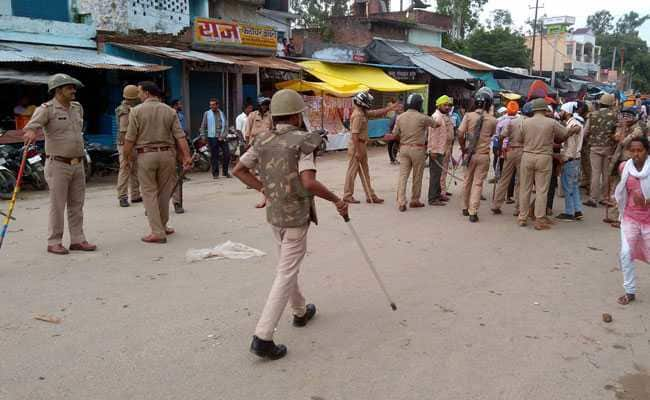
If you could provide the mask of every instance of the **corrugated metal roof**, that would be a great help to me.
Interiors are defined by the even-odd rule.
[[[214,53],[191,50],[184,50],[166,47],[116,43],[110,43],[113,45],[144,53],[149,54],[186,61],[199,62],[206,62],[230,65],[239,65],[299,72],[302,68],[296,63],[275,57],[262,57]]]
[[[494,66],[461,54],[456,53],[444,48],[425,46],[418,46],[424,52],[435,56],[445,61],[466,69],[478,71],[493,71],[498,68]]]
[[[377,38],[375,39],[384,43],[397,52],[407,57],[416,65],[436,77],[443,80],[471,80],[475,78],[466,71],[435,56],[427,53],[416,46],[407,42]]]
[[[0,42],[0,63],[20,63],[24,62],[53,63],[69,65],[83,68],[96,69],[110,69],[125,70],[141,72],[154,72],[167,70],[171,68],[166,66],[146,64],[98,52],[94,50],[57,46],[53,46],[29,44],[9,42]]]

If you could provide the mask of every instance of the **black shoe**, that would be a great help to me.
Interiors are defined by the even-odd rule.
[[[497,208],[493,208],[495,209],[491,209],[492,213],[496,215],[501,215],[502,213],[501,209]]]
[[[594,208],[597,208],[598,206],[596,202],[592,200],[588,200],[588,201],[583,202],[583,205]]]
[[[131,198],[131,203],[139,203],[143,202],[143,201],[142,197]]]
[[[213,175],[213,179],[215,179],[215,180],[219,178],[219,175]]]
[[[224,174],[225,178],[232,178],[232,176],[228,173],[226,173]]]
[[[506,204],[513,204],[516,202],[512,199],[507,199],[506,202]]]
[[[562,213],[556,217],[557,220],[565,222],[572,222],[576,221],[576,219],[573,215],[565,214],[567,213]]]
[[[473,223],[475,223],[479,221],[479,219],[477,215],[470,215],[469,217],[469,221]]]
[[[267,358],[271,360],[277,360],[285,356],[287,352],[286,346],[282,345],[277,345],[271,340],[268,341],[260,339],[256,336],[254,336],[250,347],[250,352],[262,358]]]
[[[481,195],[480,200],[482,201],[486,201],[487,200],[485,196]]]
[[[580,221],[584,219],[584,216],[582,212],[575,212],[575,216],[574,214],[576,220]]]
[[[293,317],[293,326],[296,327],[302,327],[306,326],[309,321],[313,318],[316,313],[316,308],[314,304],[307,304],[306,307],[306,312],[303,316],[299,317],[295,315]]]
[[[174,210],[176,214],[182,214],[184,213],[184,209],[180,204],[176,203],[174,203],[173,206],[174,206]]]
[[[122,207],[128,207],[131,205],[126,197],[121,197],[123,198],[119,198],[119,206]]]
[[[462,215],[466,217],[469,216],[469,213],[467,209],[463,209],[462,211]]]

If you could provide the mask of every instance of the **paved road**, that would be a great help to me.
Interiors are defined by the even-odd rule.
[[[639,265],[640,297],[635,305],[622,308],[614,300],[622,291],[616,259],[619,233],[601,223],[602,210],[587,210],[585,222],[559,225],[547,233],[517,227],[509,209],[501,216],[490,216],[487,203],[481,206],[481,223],[472,225],[460,216],[460,186],[451,187],[455,194],[450,206],[398,212],[394,202],[398,168],[388,165],[384,148],[371,150],[371,170],[379,194],[387,199],[386,205],[354,205],[351,215],[398,306],[398,312],[391,312],[346,228],[331,205],[319,202],[321,224],[310,232],[310,246],[300,279],[308,300],[317,304],[320,313],[306,329],[291,328],[288,312],[279,324],[276,340],[289,346],[289,355],[279,362],[263,362],[248,353],[249,341],[272,280],[276,258],[263,212],[253,209],[259,195],[232,180],[213,181],[206,175],[194,175],[185,188],[187,214],[171,219],[177,232],[166,245],[145,245],[138,240],[147,231],[142,207],[118,208],[112,185],[100,184],[89,187],[86,205],[87,238],[99,245],[98,253],[51,257],[45,253],[47,202],[43,194],[25,191],[0,258],[0,399],[313,399],[438,399],[479,400],[650,399],[650,267]],[[207,261],[187,265],[183,258],[187,249],[210,247],[226,240],[238,241],[268,252],[268,257],[245,261]],[[319,177],[340,192],[344,183],[344,153],[335,153],[321,159]],[[62,318],[58,325],[32,319],[39,313]],[[607,312],[614,316],[611,324],[602,323],[601,314]],[[359,184],[356,196],[363,198]]]

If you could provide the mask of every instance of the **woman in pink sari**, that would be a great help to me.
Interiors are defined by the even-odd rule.
[[[631,140],[627,147],[633,157],[621,166],[621,180],[616,188],[615,197],[620,211],[621,225],[621,241],[620,264],[623,274],[625,294],[617,299],[619,304],[626,305],[635,300],[636,288],[635,259],[650,264],[650,161],[648,157],[649,145],[648,140],[644,135]]]

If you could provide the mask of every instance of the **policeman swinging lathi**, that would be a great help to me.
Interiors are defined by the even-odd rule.
[[[287,304],[291,306],[293,313],[293,326],[303,327],[315,316],[316,308],[312,303],[307,305],[298,285],[298,276],[300,264],[305,255],[307,234],[310,222],[317,223],[314,195],[334,203],[340,216],[348,217],[348,205],[316,179],[315,153],[322,139],[318,133],[308,133],[302,130],[302,113],[306,108],[303,98],[293,90],[286,89],[276,92],[271,101],[270,109],[275,129],[257,135],[251,148],[242,156],[232,173],[246,185],[263,193],[267,199],[267,220],[271,227],[280,257],[275,278],[265,306],[258,322],[249,351],[260,357],[275,360],[286,356],[287,348],[283,345],[276,345],[273,340],[273,333]],[[255,167],[259,169],[260,180],[250,172]]]
[[[62,244],[64,229],[64,213],[67,208],[71,244],[69,249],[79,251],[94,251],[96,246],[87,242],[83,230],[83,208],[85,197],[85,174],[83,164],[84,150],[83,129],[83,108],[80,103],[74,101],[77,89],[83,86],[81,82],[65,74],[55,74],[48,80],[48,90],[53,99],[39,106],[24,129],[24,140],[27,145],[35,140],[37,130],[42,129],[45,136],[45,151],[47,155],[45,170],[46,180],[49,186],[49,195],[50,205],[48,225],[48,242],[47,251],[54,254],[64,255],[70,253]]]

